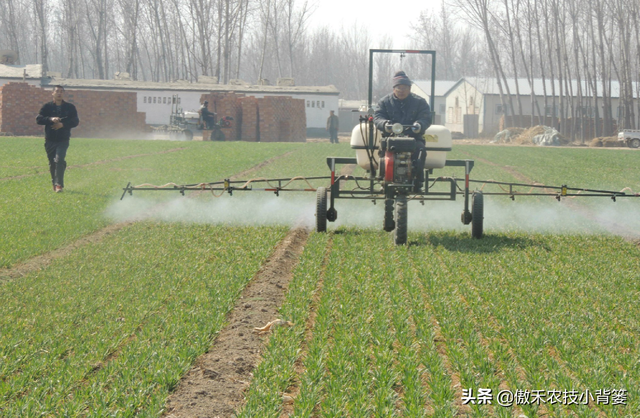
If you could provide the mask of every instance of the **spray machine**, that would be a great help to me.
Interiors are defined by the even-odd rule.
[[[565,197],[609,197],[614,201],[618,198],[640,196],[627,188],[621,191],[601,190],[563,186],[554,186],[471,179],[470,174],[474,166],[474,161],[469,159],[459,160],[447,159],[447,154],[452,148],[452,134],[445,126],[431,125],[423,135],[424,146],[410,135],[416,126],[396,124],[385,126],[384,133],[375,128],[373,121],[373,58],[375,54],[422,54],[431,56],[431,105],[435,97],[435,74],[436,52],[428,50],[393,50],[371,49],[369,53],[368,113],[359,117],[359,123],[352,131],[350,146],[355,150],[356,157],[326,157],[330,175],[326,176],[240,180],[225,179],[221,181],[182,185],[171,183],[160,186],[145,184],[134,186],[127,184],[121,198],[136,191],[177,191],[181,193],[207,190],[219,194],[249,191],[263,191],[272,192],[279,196],[281,192],[316,192],[316,230],[324,233],[327,229],[327,222],[335,222],[338,217],[336,201],[340,199],[358,199],[384,203],[383,230],[393,233],[395,244],[402,245],[407,243],[408,201],[416,201],[424,205],[426,201],[456,200],[460,197],[464,203],[460,221],[465,225],[471,225],[472,238],[483,238],[484,196],[491,195],[509,196],[513,200],[518,196],[554,196],[558,201]],[[463,176],[434,176],[434,171],[445,167],[455,167],[464,172]],[[366,175],[337,174],[343,165],[356,165],[366,171]],[[491,192],[483,191],[485,185],[497,185],[500,191]],[[310,181],[325,181],[327,185],[315,188]],[[471,191],[471,184],[480,186]],[[420,184],[416,188],[416,178]]]

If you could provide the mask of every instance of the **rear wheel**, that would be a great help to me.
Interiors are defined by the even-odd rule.
[[[394,212],[394,199],[385,199],[384,218],[384,222],[383,227],[384,231],[389,232],[393,231],[395,229]]]
[[[640,146],[640,139],[636,138],[634,138],[629,141],[629,147],[634,148],[639,148]]]
[[[475,191],[472,196],[472,238],[482,238],[483,234],[483,195],[481,191]]]
[[[405,195],[400,195],[396,198],[395,205],[395,218],[396,226],[394,234],[395,245],[402,245],[406,244],[407,240],[407,217],[408,213],[407,208],[407,199]]]
[[[320,187],[317,189],[316,202],[316,228],[317,232],[325,232],[327,225],[327,189],[324,187]]]

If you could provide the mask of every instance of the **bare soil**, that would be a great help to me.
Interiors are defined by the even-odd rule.
[[[169,418],[188,417],[231,417],[244,401],[244,393],[253,377],[252,372],[261,360],[261,353],[267,338],[254,332],[254,327],[260,327],[277,318],[277,310],[284,300],[289,283],[308,237],[308,230],[299,227],[292,229],[276,248],[273,254],[245,289],[228,318],[228,324],[218,335],[209,351],[197,359],[195,366],[182,378],[178,386],[168,399],[165,417]]]

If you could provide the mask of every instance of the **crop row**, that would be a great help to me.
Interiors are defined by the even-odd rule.
[[[293,303],[308,307],[315,282],[323,280],[313,300],[314,319],[308,326],[306,340],[298,322],[294,329],[275,332],[269,342],[265,359],[256,372],[242,416],[281,416],[283,392],[295,394],[292,416],[451,416],[461,412],[475,417],[524,415],[531,416],[632,416],[638,409],[638,345],[633,335],[640,319],[629,306],[638,295],[635,286],[640,268],[635,246],[617,238],[593,236],[566,236],[498,234],[479,241],[454,233],[410,234],[411,247],[394,248],[384,233],[342,228],[331,236],[331,246],[324,249],[316,234],[303,257],[316,274],[310,274],[301,264],[293,281],[308,281],[304,297],[293,291],[283,308],[283,315]],[[499,405],[495,396],[501,391],[550,392],[556,390],[569,393],[569,398],[552,401],[547,397],[536,403],[528,395],[509,408]],[[611,389],[627,391],[624,405],[604,404],[598,394]],[[491,389],[493,398],[490,404],[463,399],[463,389],[477,395],[479,389]],[[320,266],[328,248],[328,264]]]
[[[154,416],[162,410],[167,395],[198,355],[204,352],[224,325],[224,319],[242,290],[284,234],[285,229],[259,228],[243,229],[192,225],[136,224],[98,244],[84,247],[45,270],[0,286],[0,297],[3,301],[0,311],[0,415],[8,417],[53,415],[60,416],[110,416],[131,415],[141,410]]]

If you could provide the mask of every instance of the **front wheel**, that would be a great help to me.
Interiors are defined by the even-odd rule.
[[[396,226],[394,234],[395,245],[402,245],[406,244],[407,240],[407,215],[408,217],[407,199],[405,195],[400,195],[396,198],[395,205],[395,218]]]
[[[324,187],[318,187],[317,191],[316,200],[316,232],[325,232],[327,225],[327,189]]]
[[[394,212],[394,199],[385,199],[384,217],[384,221],[383,226],[384,231],[389,232],[393,231],[395,229]]]
[[[472,228],[472,238],[482,238],[483,234],[483,195],[481,191],[474,191],[472,198],[472,222],[471,220]]]

